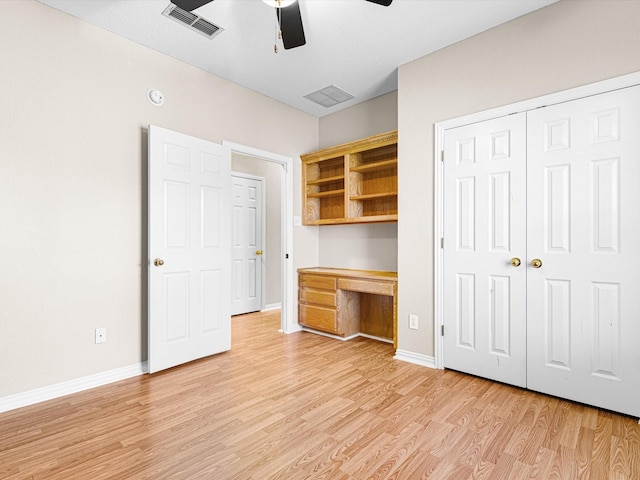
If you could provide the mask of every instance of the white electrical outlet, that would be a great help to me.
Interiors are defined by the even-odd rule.
[[[101,327],[103,328],[96,328],[95,333],[95,344],[104,343],[107,341],[107,331],[106,327]]]
[[[418,329],[418,316],[414,314],[410,314],[409,317],[409,328],[412,329]]]

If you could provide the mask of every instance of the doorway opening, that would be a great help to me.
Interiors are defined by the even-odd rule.
[[[270,257],[277,257],[279,253],[280,263],[280,291],[281,325],[280,330],[285,333],[291,333],[300,329],[294,317],[293,264],[292,252],[293,248],[293,210],[292,206],[293,196],[293,165],[292,158],[282,155],[227,141],[223,141],[223,145],[229,147],[233,159],[239,159],[237,163],[248,162],[248,159],[261,161],[276,165],[281,171],[280,181],[280,252],[271,252]],[[277,308],[277,305],[266,303],[265,308]],[[269,287],[268,283],[265,288],[265,294]],[[267,169],[272,169],[272,165],[267,165]]]

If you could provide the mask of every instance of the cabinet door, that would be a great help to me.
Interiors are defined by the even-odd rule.
[[[341,333],[338,328],[336,309],[317,305],[307,304],[300,303],[299,308],[299,323],[310,328],[340,335]]]

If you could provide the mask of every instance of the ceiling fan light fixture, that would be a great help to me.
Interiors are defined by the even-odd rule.
[[[291,5],[296,1],[298,0],[263,0],[264,3],[273,8],[285,8]]]

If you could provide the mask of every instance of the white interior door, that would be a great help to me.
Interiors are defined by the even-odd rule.
[[[262,179],[234,172],[232,176],[232,275],[233,282],[232,295],[232,315],[258,311],[262,309],[262,280],[264,260],[263,233],[263,183]]]
[[[149,126],[149,283],[148,362],[151,373],[209,355],[228,350],[231,344],[230,323],[230,230],[230,153],[227,147],[153,126]]]
[[[528,388],[640,417],[640,276],[637,271],[640,266],[640,110],[640,87],[633,87],[539,109],[528,113],[528,179],[529,183],[527,320],[528,324]],[[530,266],[533,259],[542,261],[538,269]]]
[[[526,253],[525,222],[526,215],[525,114],[518,114],[445,131],[444,184],[444,290],[445,294],[444,311],[444,366],[503,382],[521,386],[526,386],[526,278],[524,265],[514,266],[520,258],[523,264]]]

